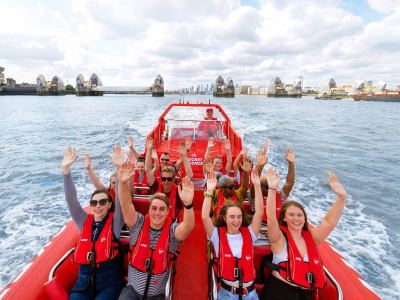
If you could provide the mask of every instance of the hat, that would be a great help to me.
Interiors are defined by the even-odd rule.
[[[213,112],[213,108],[208,108],[207,107],[206,112],[212,111],[210,112]]]

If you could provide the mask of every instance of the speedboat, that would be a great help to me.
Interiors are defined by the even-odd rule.
[[[159,118],[157,124],[148,135],[154,139],[156,150],[159,155],[163,152],[168,151],[173,162],[179,159],[178,144],[190,136],[193,142],[188,157],[193,169],[193,180],[195,187],[194,205],[195,217],[195,227],[190,235],[179,248],[180,254],[170,269],[170,275],[166,290],[166,299],[182,300],[187,299],[215,299],[218,286],[216,275],[207,263],[206,252],[206,236],[201,217],[201,210],[204,197],[205,181],[203,170],[203,159],[210,134],[214,137],[216,144],[212,150],[211,156],[222,155],[224,165],[226,161],[226,153],[224,147],[224,139],[229,139],[232,149],[233,160],[238,155],[242,148],[241,138],[234,129],[229,118],[220,106],[216,104],[199,104],[182,103],[170,105]],[[70,220],[43,248],[0,293],[0,299],[22,299],[26,300],[35,299],[67,299],[70,291],[78,277],[79,265],[72,263],[72,256],[78,235],[77,226]],[[319,300],[362,299],[379,299],[362,277],[350,265],[347,261],[329,242],[325,241],[318,247],[328,280],[327,286],[312,297]],[[260,263],[265,255],[271,253],[270,246],[266,244],[254,245],[255,265],[257,271],[256,288],[260,294],[263,284],[260,279],[262,271],[264,276],[270,276],[270,272],[260,270]],[[148,196],[134,196],[135,209],[146,215],[148,208]],[[214,132],[203,132],[201,122],[214,122]],[[207,108],[213,108],[215,120],[202,120]],[[122,230],[120,241],[122,245],[129,245],[129,232]],[[125,273],[127,271],[127,253],[124,252]],[[245,202],[244,207],[249,212],[249,204]]]

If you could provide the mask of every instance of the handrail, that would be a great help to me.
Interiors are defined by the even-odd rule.
[[[54,275],[57,269],[65,260],[75,249],[75,247],[66,252],[62,258],[54,265],[49,274],[49,281],[53,279],[54,277]]]

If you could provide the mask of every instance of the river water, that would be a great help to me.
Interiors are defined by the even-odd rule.
[[[270,141],[269,164],[279,168],[283,185],[288,163],[284,158],[285,147],[292,147],[296,154],[296,181],[290,197],[304,204],[311,220],[314,224],[320,221],[335,199],[328,181],[329,172],[334,172],[347,190],[348,195],[346,207],[338,226],[328,238],[383,299],[399,299],[400,289],[400,224],[399,212],[400,176],[400,160],[398,154],[400,147],[400,103],[356,102],[351,100],[323,101],[307,97],[300,99],[283,99],[243,96],[232,99],[219,99],[206,96],[188,96],[184,100],[219,103],[230,118],[234,127],[242,137],[242,143],[249,148],[253,157],[266,138]],[[178,102],[179,96],[168,96],[161,98],[132,95],[109,95],[102,97],[76,97],[0,96],[0,254],[0,289],[16,276],[22,268],[62,227],[70,218],[64,198],[60,164],[63,151],[68,145],[76,146],[80,158],[71,169],[81,203],[86,205],[93,188],[86,175],[84,168],[84,154],[89,153],[92,158],[92,167],[106,185],[112,169],[107,157],[111,152],[111,146],[119,143],[127,149],[127,137],[133,136],[136,148],[142,153],[147,133],[155,126],[160,115],[170,103]]]

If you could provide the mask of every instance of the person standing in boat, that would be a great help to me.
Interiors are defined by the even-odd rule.
[[[218,155],[214,156],[211,160],[210,157],[211,150],[215,145],[215,139],[210,137],[207,147],[204,158],[203,170],[205,177],[206,178],[207,178],[207,174],[212,171],[216,173],[218,177],[222,175],[229,175],[230,171],[231,171],[232,159],[232,155],[230,145],[230,141],[227,139],[224,140],[224,146],[226,150],[227,154],[227,162],[225,168],[223,168],[223,164],[222,157]]]
[[[144,216],[136,211],[131,199],[129,191],[128,182],[134,174],[133,167],[129,162],[125,162],[119,170],[118,175],[120,181],[118,192],[119,197],[125,222],[129,228],[130,250],[128,273],[128,283],[121,292],[119,300],[132,300],[147,299],[158,300],[165,299],[165,290],[168,279],[170,260],[171,256],[175,253],[179,245],[190,233],[194,226],[193,198],[194,194],[194,187],[189,177],[185,177],[182,181],[182,187],[179,186],[178,191],[184,206],[183,223],[174,222],[168,217],[169,201],[165,194],[157,193],[150,197],[150,205],[148,214]]]
[[[170,166],[166,166],[162,168],[160,180],[156,180],[154,174],[151,169],[151,161],[150,154],[152,150],[153,146],[153,140],[148,137],[146,145],[147,149],[146,156],[145,166],[148,184],[151,190],[151,194],[159,192],[164,193],[169,199],[169,216],[173,219],[175,219],[182,208],[182,203],[178,192],[178,185],[174,183],[176,174],[174,168]],[[187,151],[184,142],[181,142],[178,151],[181,159],[185,168],[186,176],[192,179],[193,173],[190,164],[187,159]]]
[[[205,197],[202,209],[202,218],[208,240],[210,240],[213,245],[219,272],[218,276],[221,278],[221,287],[218,293],[218,300],[233,299],[259,299],[254,286],[255,275],[253,245],[257,239],[262,221],[263,209],[260,181],[257,171],[254,169],[251,174],[253,183],[255,188],[256,208],[251,224],[249,216],[245,214],[243,207],[238,202],[228,201],[223,205],[219,216],[213,222],[210,216],[211,202],[213,194],[217,184],[216,174],[212,172],[208,175],[207,186],[207,191],[204,193]]]
[[[87,172],[89,178],[97,190],[103,190],[107,189],[112,198],[114,204],[115,200],[115,190],[116,176],[116,172],[112,173],[110,177],[110,182],[108,188],[102,183],[91,167],[91,160],[89,154],[86,154],[85,159],[85,168]]]
[[[295,179],[295,169],[294,165],[295,161],[295,154],[291,148],[286,149],[285,157],[288,163],[288,169],[285,183],[281,190],[275,190],[276,212],[276,218],[278,218],[282,205],[287,201],[291,191],[294,185]],[[265,175],[260,177],[262,192],[264,199],[264,212],[262,225],[260,231],[260,236],[259,240],[268,241],[267,225],[266,202],[268,198],[268,194],[269,188],[267,178]],[[266,155],[266,151],[260,150],[257,154],[257,165],[256,167],[260,175],[265,165],[268,161],[268,157]],[[253,185],[250,189],[250,194],[248,198],[250,204],[250,208],[253,213],[255,204],[254,195],[254,190]]]
[[[267,172],[267,177],[269,188],[267,207],[267,214],[268,218],[267,222],[269,238],[273,255],[272,266],[273,270],[271,275],[264,285],[262,292],[262,299],[278,299],[282,300],[301,299],[299,300],[311,299],[311,295],[315,290],[322,289],[326,284],[327,279],[317,247],[325,240],[336,226],[342,214],[344,208],[346,197],[346,191],[340,183],[335,175],[331,173],[329,181],[333,192],[337,195],[337,199],[320,224],[316,227],[312,229],[308,228],[307,216],[303,207],[300,203],[293,201],[286,202],[282,207],[278,220],[276,218],[276,191],[280,182],[280,176],[275,169],[269,168]]]
[[[65,195],[69,211],[80,233],[79,239],[74,251],[73,262],[80,264],[78,280],[71,291],[69,299],[73,300],[94,299],[98,300],[117,299],[120,292],[123,286],[123,274],[121,268],[121,264],[118,258],[119,252],[119,243],[120,231],[123,225],[123,219],[117,194],[117,200],[115,204],[115,212],[110,212],[113,205],[111,195],[107,189],[100,189],[93,192],[90,199],[91,213],[89,214],[83,209],[78,201],[76,189],[71,176],[70,169],[71,165],[76,161],[78,157],[74,148],[69,147],[64,153],[64,157],[62,163],[62,167]],[[114,148],[114,154],[110,159],[118,170],[123,161]]]

